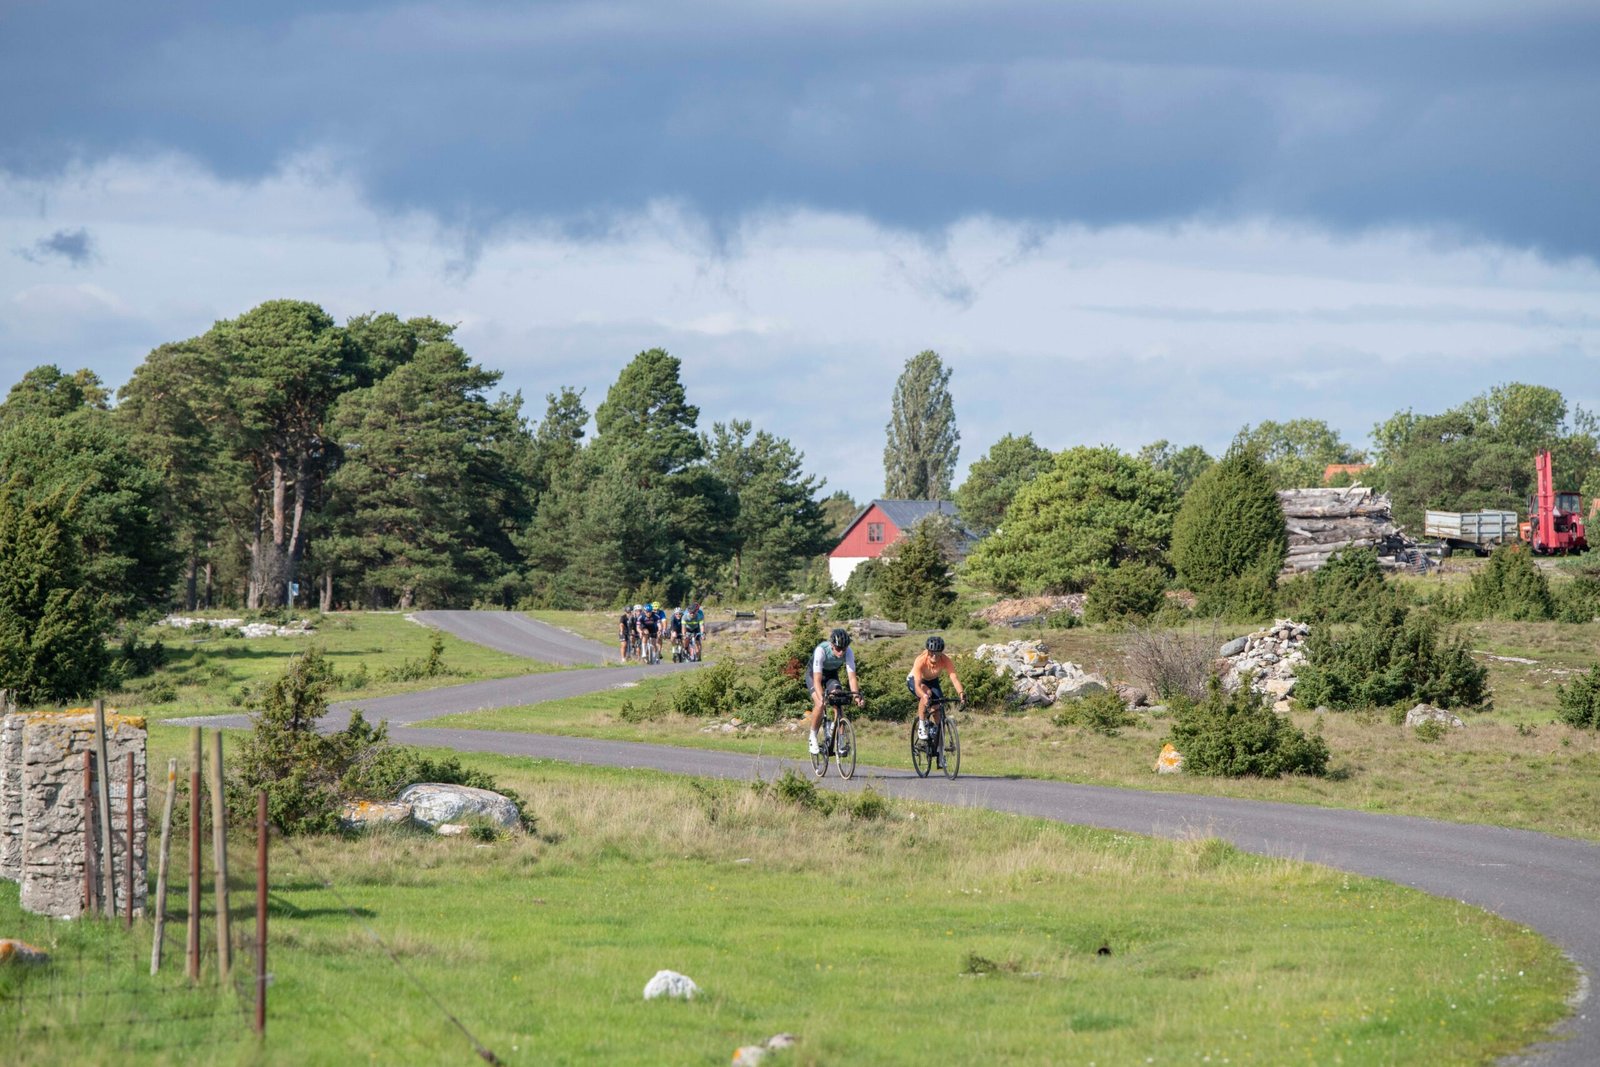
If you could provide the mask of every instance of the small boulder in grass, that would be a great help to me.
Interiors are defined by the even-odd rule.
[[[665,998],[690,1000],[694,998],[700,991],[695,982],[687,976],[670,970],[661,970],[656,973],[645,986],[643,995],[646,1000]]]
[[[415,783],[404,788],[397,798],[399,802],[411,805],[415,820],[435,828],[445,823],[459,824],[474,816],[482,816],[509,830],[516,830],[522,825],[516,805],[507,797],[488,790],[452,784],[430,783]]]
[[[1156,768],[1157,772],[1161,774],[1182,773],[1184,759],[1181,753],[1171,744],[1167,742],[1163,747],[1158,757]]]
[[[768,1054],[767,1048],[760,1045],[740,1046],[734,1051],[731,1062],[739,1067],[751,1067],[764,1061]]]
[[[49,955],[43,950],[20,940],[8,939],[0,939],[0,965],[15,963],[26,963],[41,964],[49,961]]]

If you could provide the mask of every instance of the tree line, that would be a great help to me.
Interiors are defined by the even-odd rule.
[[[825,553],[861,506],[805,470],[804,457],[789,441],[737,418],[702,427],[674,356],[655,348],[632,357],[591,412],[582,391],[564,386],[547,395],[542,419],[526,416],[520,394],[494,393],[502,375],[473,361],[442,321],[373,313],[338,323],[315,303],[278,299],[151,352],[115,395],[89,370],[31,369],[0,403],[0,685],[51,693],[87,692],[55,649],[66,636],[91,646],[75,662],[103,662],[109,624],[175,606],[271,609],[294,603],[375,608],[489,605],[579,608],[636,600],[751,597],[798,588],[828,592]],[[886,498],[954,500],[965,526],[982,537],[965,573],[995,592],[1075,591],[1124,566],[1167,567],[1178,508],[1216,462],[1202,447],[1157,441],[1133,454],[1107,447],[1049,451],[1024,433],[997,440],[953,488],[960,444],[946,366],[935,351],[908,358],[891,397],[883,458]],[[1546,387],[1511,382],[1437,415],[1401,411],[1374,428],[1368,457],[1319,420],[1268,421],[1242,428],[1229,452],[1253,455],[1274,487],[1319,484],[1326,464],[1372,461],[1357,477],[1392,493],[1399,521],[1417,525],[1423,508],[1525,507],[1535,448],[1552,447],[1562,486],[1600,490],[1595,417]]]

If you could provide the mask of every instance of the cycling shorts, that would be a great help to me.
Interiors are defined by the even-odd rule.
[[[932,693],[930,700],[936,700],[940,702],[944,700],[940,680],[937,679],[923,683],[931,689]],[[920,701],[921,695],[917,687],[915,674],[908,674],[906,681],[908,689],[913,697]]]

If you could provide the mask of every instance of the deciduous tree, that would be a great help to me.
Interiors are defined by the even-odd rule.
[[[949,385],[950,373],[937,354],[929,349],[908,360],[897,381],[891,401],[891,412],[884,455],[886,497],[892,499],[935,500],[949,499],[953,475],[959,453],[959,437]]]

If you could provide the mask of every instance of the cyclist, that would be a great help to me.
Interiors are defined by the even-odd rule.
[[[960,699],[964,701],[964,688],[955,671],[953,661],[945,652],[945,641],[940,635],[933,635],[927,639],[924,651],[917,656],[907,677],[907,686],[913,696],[919,700],[918,713],[918,737],[922,740],[928,740],[927,717],[930,698],[937,696],[942,706],[943,695],[940,683],[940,673],[947,674]],[[943,762],[943,754],[939,753],[941,767]]]
[[[852,696],[858,706],[862,703],[854,656],[848,631],[842,628],[834,628],[828,639],[818,644],[813,653],[807,682],[813,694],[813,704],[808,720],[810,753],[814,755],[821,752],[817,737],[817,731],[822,720],[825,697],[829,692],[840,688],[839,673],[841,669],[845,670]]]
[[[619,619],[619,640],[620,644],[619,655],[620,662],[627,663],[630,641],[635,635],[635,618],[632,609],[624,609]]]
[[[673,647],[674,661],[679,662],[686,657],[684,650],[684,608],[674,608],[667,626]]]
[[[649,650],[653,650],[659,660],[659,621],[652,606],[642,608],[638,617],[638,625],[640,629],[641,641]],[[645,657],[648,662],[649,654],[647,650]]]
[[[683,621],[683,626],[690,658],[695,661],[700,660],[703,637],[704,614],[699,603],[695,602],[684,614]]]

